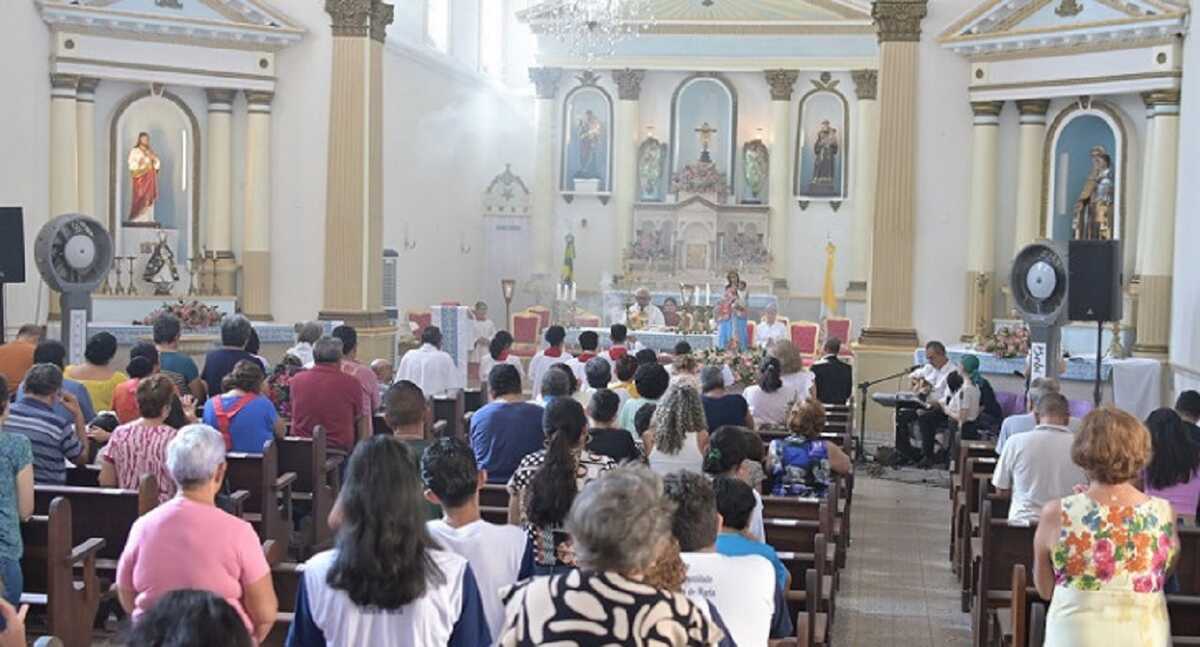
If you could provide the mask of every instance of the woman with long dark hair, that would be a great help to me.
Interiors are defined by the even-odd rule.
[[[510,496],[509,522],[524,524],[533,548],[534,573],[539,575],[559,573],[574,567],[575,563],[570,537],[563,529],[563,524],[577,494],[587,482],[616,467],[616,463],[610,457],[586,450],[588,420],[581,405],[572,398],[556,397],[547,404],[542,426],[546,437],[546,449],[527,455],[521,462],[508,484]]]
[[[760,370],[758,383],[747,388],[743,394],[748,403],[750,412],[757,427],[781,427],[786,424],[788,414],[793,403],[804,398],[795,387],[786,385],[783,379],[783,369],[781,361],[773,356],[768,356],[763,359]]]
[[[1200,447],[1193,443],[1188,432],[1188,424],[1171,408],[1160,408],[1151,413],[1145,421],[1152,443],[1151,459],[1143,474],[1143,489],[1146,494],[1167,500],[1173,507],[1176,517],[1189,526],[1195,526],[1197,507],[1200,502]]]
[[[490,373],[493,367],[499,364],[508,364],[514,366],[524,380],[524,373],[520,358],[512,354],[511,351],[515,341],[511,333],[505,330],[499,330],[492,338],[489,344],[488,352],[481,355],[479,364],[478,375],[481,383],[486,385]]]
[[[418,460],[407,446],[390,436],[375,436],[359,445],[350,458],[346,478],[329,523],[338,528],[335,549],[318,554],[307,562],[298,589],[295,616],[286,642],[289,647],[369,645],[383,647],[418,645],[478,646],[492,643],[476,580],[465,558],[439,549],[427,530]]]

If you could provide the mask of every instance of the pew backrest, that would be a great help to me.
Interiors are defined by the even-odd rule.
[[[71,526],[75,534],[80,537],[94,537],[103,539],[104,545],[98,554],[98,558],[105,561],[101,565],[104,570],[115,568],[115,563],[124,549],[132,524],[142,515],[154,509],[158,503],[158,487],[156,477],[146,473],[141,478],[138,491],[110,488],[37,485],[35,489],[35,514],[48,514],[55,500],[62,499],[69,501],[72,513]]]

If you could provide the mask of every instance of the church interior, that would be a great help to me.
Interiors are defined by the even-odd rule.
[[[155,642],[148,618],[199,617],[166,591],[207,590],[209,615],[233,606],[227,645],[592,645],[845,645],[1010,645],[1192,644],[1200,640],[1200,410],[1199,259],[1187,251],[1200,221],[1185,214],[1200,194],[1200,90],[1182,79],[1200,64],[1200,45],[1189,38],[1190,0],[5,0],[0,7],[0,82],[0,376],[0,589],[0,645],[218,644]],[[435,556],[381,581],[362,563],[366,471],[389,465],[376,436],[399,436],[405,452],[389,475],[404,493],[380,518],[423,516],[402,550]],[[226,523],[245,525],[252,558],[232,583],[152,562],[155,546]],[[676,600],[675,615],[656,627],[627,625],[610,600],[560,604],[550,580],[572,588],[615,573],[646,599]],[[586,518],[607,511],[620,529],[622,496],[671,521],[665,531],[631,519],[626,543],[670,545],[633,568]],[[780,577],[759,616],[734,562],[705,561],[710,553],[769,562]],[[209,436],[226,441],[211,491],[178,477]],[[1069,533],[1079,505],[1114,511],[1101,526],[1161,551]],[[153,417],[155,374],[170,375],[181,426]],[[451,498],[438,472],[465,446],[470,494]],[[519,580],[494,564],[503,542],[518,544]],[[488,551],[474,552],[461,520],[488,524]],[[661,585],[649,571],[675,558],[687,574]],[[1124,615],[1118,620],[1087,595],[1112,588]],[[243,448],[250,410],[261,399],[264,430]],[[1175,506],[1157,539],[1146,520],[1161,502]],[[201,526],[200,512],[171,506],[195,499],[225,516]],[[739,528],[734,480],[755,502]],[[687,536],[712,516],[720,530],[714,542]],[[1121,544],[1105,575],[1101,542]],[[194,548],[216,570],[230,557]],[[591,624],[573,634],[545,618]],[[620,431],[623,462],[603,431]],[[568,460],[577,482],[549,467]]]

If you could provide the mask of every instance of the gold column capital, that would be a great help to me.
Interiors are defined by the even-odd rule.
[[[227,112],[231,111],[231,105],[234,100],[237,91],[232,89],[214,88],[205,88],[206,98],[208,102],[209,112]]]
[[[64,91],[69,90],[72,92],[76,92],[80,78],[78,75],[57,73],[52,73],[50,76],[51,89],[55,91]]]
[[[799,70],[774,69],[776,70],[765,70],[764,75],[767,82],[770,87],[771,97],[772,101],[790,101],[799,74]]]
[[[562,69],[555,67],[531,67],[529,70],[529,78],[535,85],[537,98],[542,99],[553,99],[557,96],[558,90],[558,85],[562,75]]]
[[[1029,115],[1036,116],[1046,116],[1050,103],[1049,99],[1025,99],[1016,101],[1016,105],[1020,114],[1023,116]]]
[[[627,68],[622,70],[613,70],[611,73],[614,80],[618,87],[618,96],[619,100],[626,100],[637,101],[640,97],[641,84],[645,75],[645,70]]]
[[[1177,89],[1163,89],[1143,93],[1142,98],[1147,108],[1155,108],[1159,106],[1167,106],[1178,107],[1180,102],[1180,91]]]
[[[877,29],[878,41],[882,43],[887,42],[914,42],[920,40],[921,28],[921,21],[927,14],[927,0],[875,0],[872,6],[871,15]]]
[[[379,0],[325,0],[325,9],[332,19],[331,27],[334,36],[353,37],[369,37],[380,42],[385,39],[387,26],[394,20],[394,7]]]
[[[859,70],[852,70],[850,73],[855,86],[856,97],[860,100],[876,100],[878,92],[878,70],[874,69],[863,69]]]
[[[264,106],[268,106],[272,103],[274,95],[273,91],[247,90],[243,90],[248,104]]]
[[[970,103],[975,116],[998,116],[1002,110],[1004,101],[974,101]]]
[[[386,29],[394,20],[394,6],[378,0],[372,0],[372,5],[370,23],[370,38],[380,43],[386,42]]]
[[[95,77],[79,76],[77,83],[77,95],[91,97],[102,80]]]

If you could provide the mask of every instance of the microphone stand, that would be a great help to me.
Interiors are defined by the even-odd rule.
[[[909,374],[915,369],[909,367],[901,371],[872,381],[866,381],[862,382],[857,386],[860,392],[859,431],[859,436],[857,445],[855,451],[854,461],[857,463],[862,463],[866,461],[865,446],[865,420],[867,408],[867,393],[870,387],[890,380],[899,378]]]

